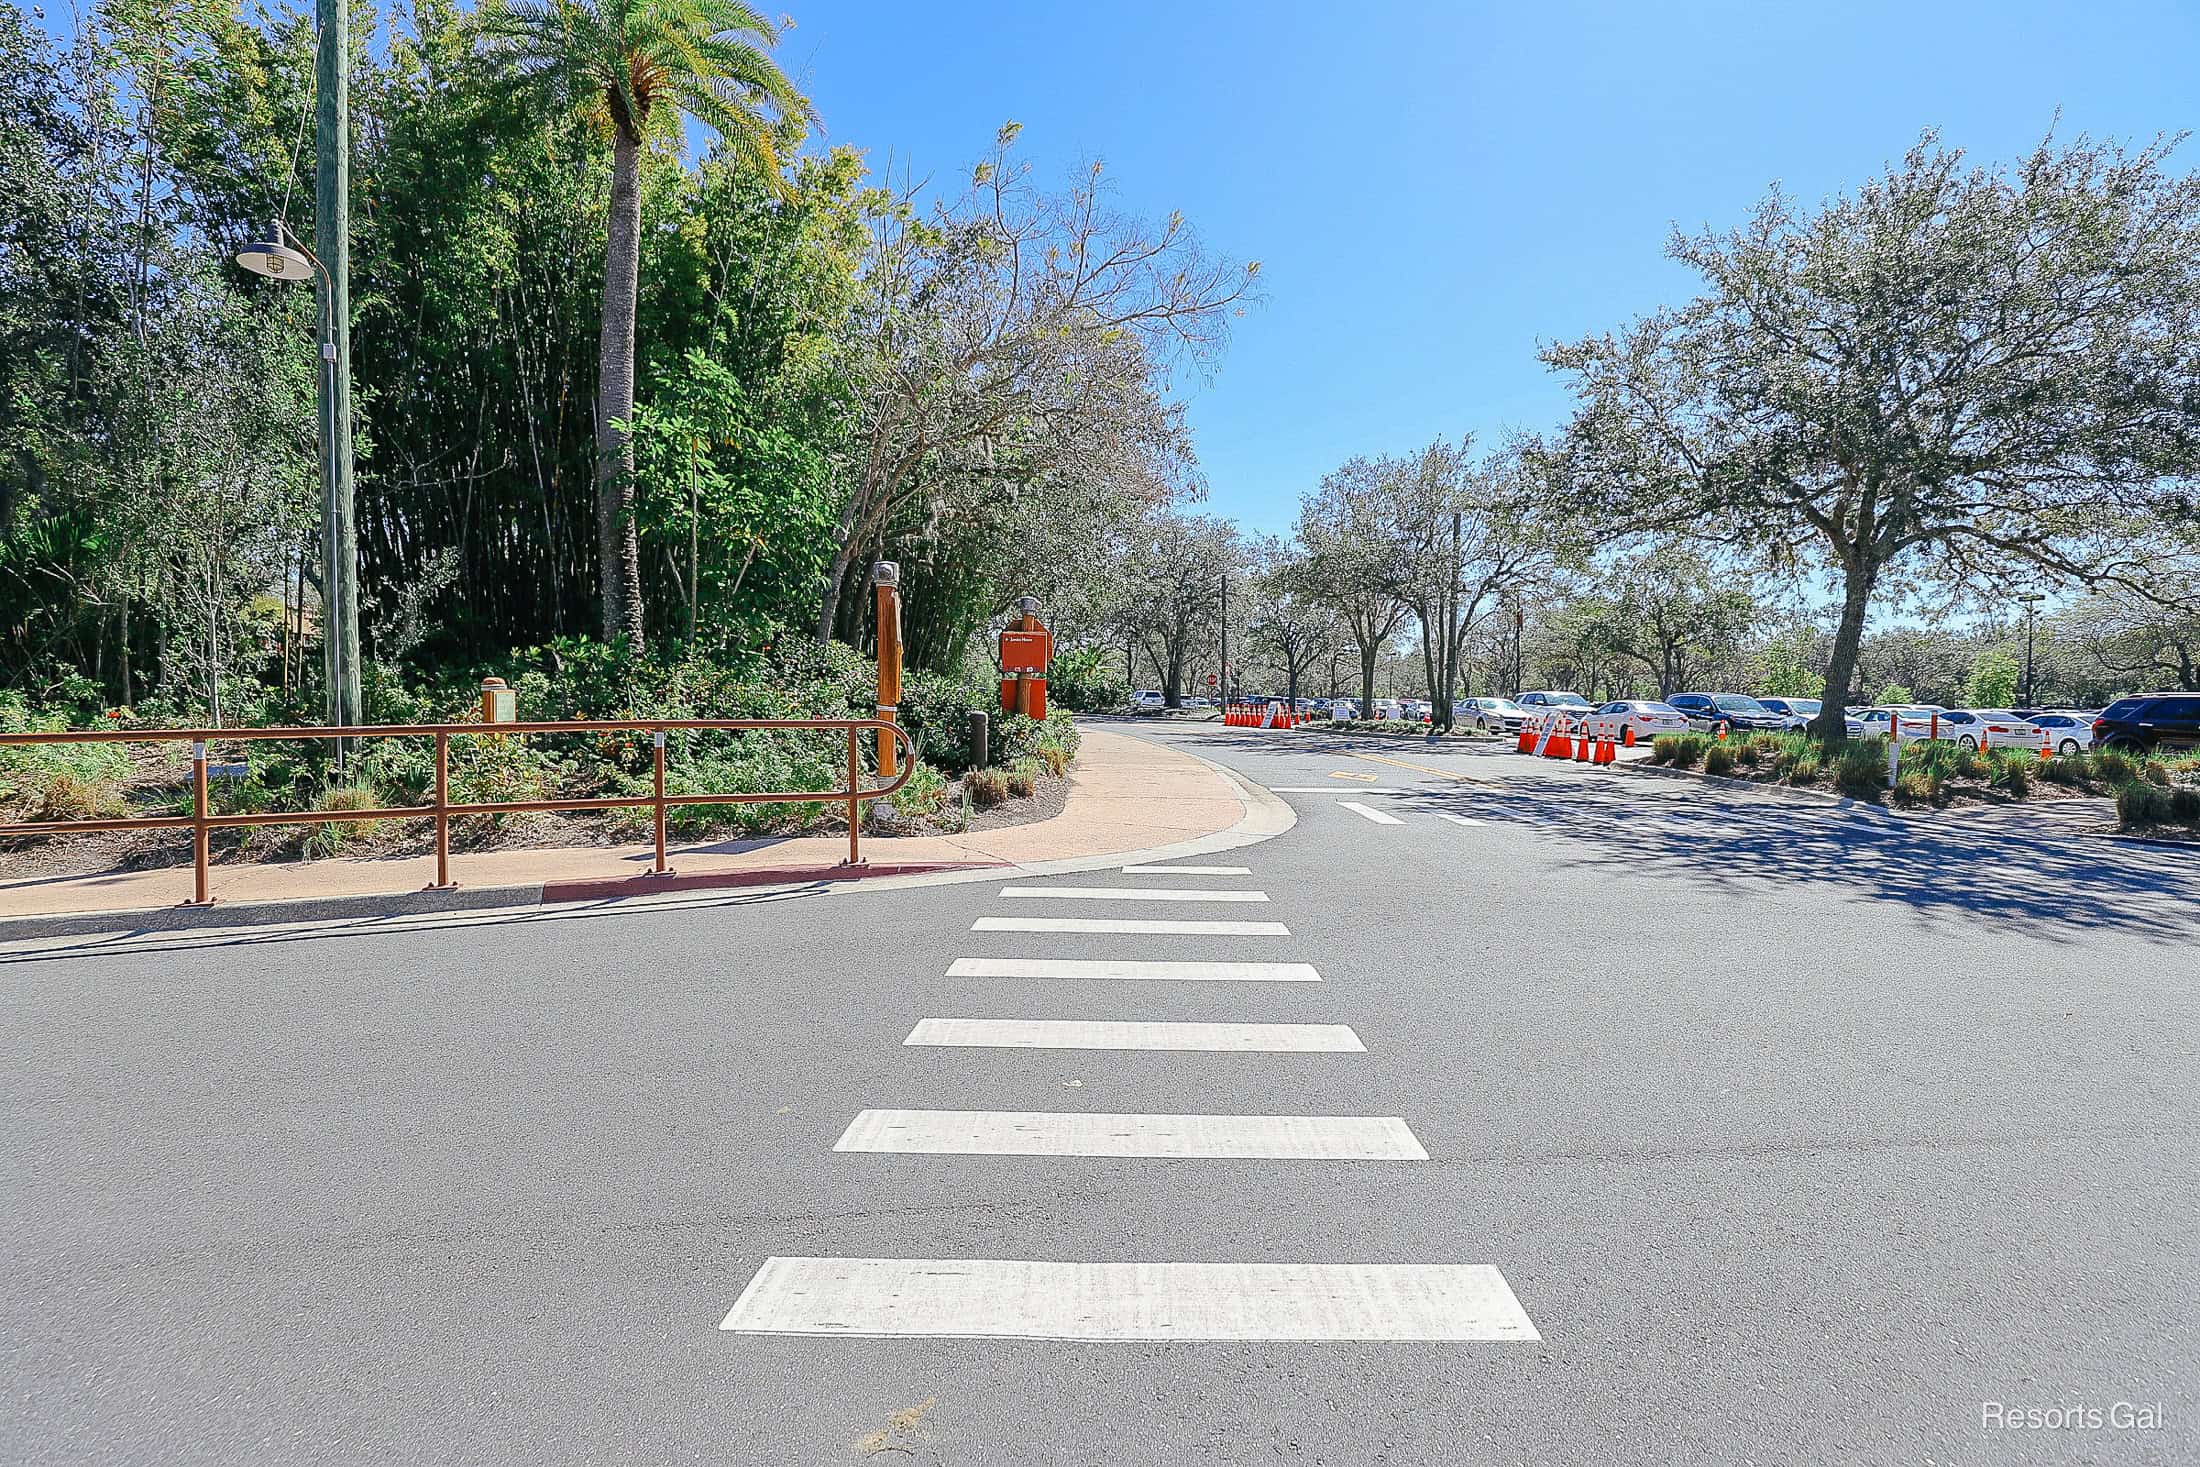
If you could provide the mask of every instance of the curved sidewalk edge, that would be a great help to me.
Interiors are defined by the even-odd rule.
[[[1065,809],[1047,820],[965,835],[874,839],[861,869],[836,864],[842,837],[708,843],[674,851],[669,878],[618,869],[652,859],[643,846],[483,852],[454,858],[457,889],[387,888],[426,873],[429,859],[324,861],[276,866],[218,866],[216,906],[144,905],[178,879],[176,871],[104,874],[0,889],[0,901],[61,890],[63,911],[0,913],[0,947],[17,948],[46,939],[330,923],[347,924],[586,903],[645,909],[662,901],[723,889],[793,888],[837,892],[1087,870],[1189,856],[1249,844],[1289,829],[1295,817],[1286,803],[1209,760],[1131,735],[1087,729]],[[262,889],[240,898],[235,889],[247,882]]]

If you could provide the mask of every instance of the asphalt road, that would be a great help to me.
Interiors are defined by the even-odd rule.
[[[4,1307],[13,1387],[0,1458],[12,1462],[1239,1463],[2190,1462],[2200,1458],[2200,852],[2057,836],[1962,816],[1931,826],[1639,775],[1534,765],[1490,749],[1174,728],[1160,733],[1284,793],[1300,818],[1280,837],[1180,864],[1244,865],[1248,875],[1084,875],[420,924],[374,935],[194,937],[88,955],[0,953],[7,1130]],[[915,1334],[767,1332],[880,1301],[877,1287],[827,1298],[840,1259],[925,1260]],[[1531,1333],[1457,1340],[1397,1279],[1493,1268]],[[1160,977],[948,976],[956,960],[1311,964],[1318,981]],[[1257,1044],[1241,1052],[904,1043],[927,1018],[1040,1022],[942,1033]],[[1270,1264],[1258,1297],[1201,1298],[1202,1271],[1092,1270],[983,1288],[990,1270],[1033,1259],[1069,1265]],[[999,918],[1281,923],[1248,936],[972,929]],[[1264,892],[1265,902],[1003,895],[1006,887]],[[1154,1339],[1210,1306],[1267,1339]],[[748,1290],[766,1259],[817,1260],[793,1295]],[[955,1337],[1010,1317],[1090,1339]],[[1121,1023],[1330,1027],[1122,1030]],[[1188,1139],[1181,1117],[1246,1117]]]

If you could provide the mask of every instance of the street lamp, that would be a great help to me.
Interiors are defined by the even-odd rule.
[[[319,276],[319,408],[322,492],[321,549],[324,660],[327,686],[326,720],[333,727],[357,726],[362,720],[360,672],[356,535],[353,513],[350,417],[346,353],[340,347],[333,304],[337,293],[329,270],[277,220],[268,239],[248,244],[234,256],[240,267],[267,278],[291,283]],[[345,741],[337,741],[338,767],[344,763]]]
[[[2043,593],[2031,593],[2015,598],[2026,606],[2026,641],[2024,681],[2025,685],[2024,702],[2027,708],[2037,708],[2036,686],[2034,672],[2034,629],[2036,606],[2046,598]]]

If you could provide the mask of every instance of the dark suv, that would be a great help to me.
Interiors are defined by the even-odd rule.
[[[1715,695],[1695,693],[1682,693],[1667,697],[1663,701],[1686,716],[1693,731],[1710,732],[1723,722],[1736,731],[1764,730],[1777,731],[1787,727],[1787,716],[1776,713],[1749,697],[1732,694]]]
[[[2117,699],[2093,721],[2095,747],[2136,754],[2200,749],[2200,693],[2162,693]]]

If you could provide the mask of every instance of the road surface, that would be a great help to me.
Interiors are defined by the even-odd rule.
[[[1283,836],[1159,869],[823,894],[746,894],[546,917],[427,920],[376,935],[212,934],[57,957],[5,951],[8,1259],[0,1278],[15,1384],[0,1457],[13,1462],[944,1463],[2190,1462],[2200,1456],[2200,1005],[2200,854],[1956,817],[1932,826],[1644,775],[1548,767],[1480,748],[1176,727],[1158,733],[1281,793],[1299,818]]]

